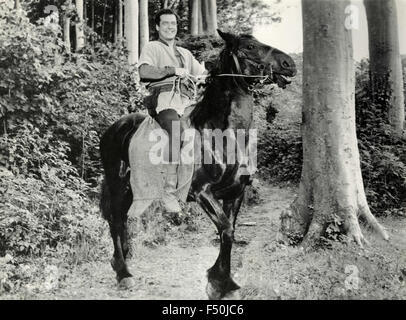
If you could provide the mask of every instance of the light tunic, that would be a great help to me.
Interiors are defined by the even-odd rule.
[[[195,59],[190,51],[184,48],[175,46],[171,47],[167,44],[161,41],[151,41],[143,47],[139,60],[138,67],[145,64],[161,68],[167,66],[171,66],[177,68],[185,68],[189,74],[196,76],[201,75],[205,72],[205,68]],[[168,109],[175,109],[179,115],[182,116],[186,107],[188,107],[192,102],[187,95],[183,94],[177,90],[175,85],[173,91],[161,92],[158,97],[157,107],[156,112],[158,113],[163,110]],[[168,84],[173,84],[176,77],[172,76],[160,81],[147,84],[147,88],[149,86],[153,87]],[[176,53],[179,53],[179,59],[177,58]]]

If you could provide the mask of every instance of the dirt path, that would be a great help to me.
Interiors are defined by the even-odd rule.
[[[130,263],[130,268],[136,280],[136,286],[131,290],[118,290],[114,275],[107,258],[103,261],[81,264],[70,270],[62,270],[58,289],[35,297],[43,299],[206,299],[205,289],[206,283],[206,271],[214,262],[218,254],[218,245],[214,228],[208,218],[201,216],[199,220],[199,230],[195,232],[188,232],[170,241],[165,245],[161,245],[151,249],[144,247],[139,249],[135,257]],[[243,210],[240,214],[236,234],[236,242],[232,254],[232,271],[235,275],[236,281],[242,285],[249,279],[249,275],[244,274],[244,265],[250,262],[251,248],[263,242],[263,237],[272,234],[276,234],[279,212],[292,200],[292,191],[271,186],[264,186],[261,190],[262,203]]]

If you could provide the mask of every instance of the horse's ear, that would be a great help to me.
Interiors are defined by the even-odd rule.
[[[225,41],[227,45],[231,45],[232,46],[235,42],[236,38],[233,34],[229,33],[223,32],[219,29],[217,29],[217,31],[221,38]]]

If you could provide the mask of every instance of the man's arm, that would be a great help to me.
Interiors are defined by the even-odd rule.
[[[167,66],[163,68],[153,66],[153,65],[146,64],[142,64],[139,68],[139,73],[141,81],[149,81],[160,80],[171,76],[176,75],[176,71],[174,67]]]

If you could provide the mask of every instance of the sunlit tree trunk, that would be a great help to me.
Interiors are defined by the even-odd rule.
[[[404,102],[403,81],[402,68],[399,47],[399,39],[396,4],[394,0],[364,0],[367,16],[369,36],[369,50],[370,60],[371,82],[375,100],[381,95],[389,94],[388,109],[388,119],[395,136],[400,136],[404,128],[405,108]]]
[[[364,240],[359,223],[358,217],[361,216],[387,240],[387,234],[371,213],[366,199],[361,172],[355,122],[355,86],[351,31],[345,28],[345,7],[350,4],[350,0],[302,0],[304,49],[303,54],[303,117],[302,121],[303,161],[302,175],[298,195],[288,211],[282,214],[282,230],[304,235],[303,243],[305,247],[314,244],[324,232],[329,222],[338,217],[343,222],[343,231],[361,246]]]
[[[134,64],[138,62],[139,40],[139,36],[138,9],[139,11],[138,4],[138,0],[125,0],[125,33],[127,48],[129,52],[128,60],[130,64]]]
[[[20,0],[15,0],[14,5],[14,9],[16,9],[16,10],[21,8]]]
[[[140,52],[146,43],[147,44],[149,40],[149,31],[148,10],[148,0],[140,0]]]
[[[75,24],[76,47],[76,51],[78,51],[82,48],[83,48],[85,43],[83,15],[84,5],[83,0],[76,0],[76,8],[78,16],[79,21]]]
[[[70,17],[66,14],[64,14],[63,17],[63,36],[66,52],[70,53],[71,52],[70,35]]]

